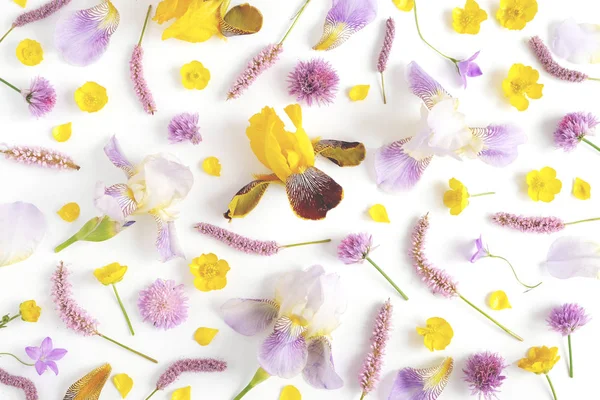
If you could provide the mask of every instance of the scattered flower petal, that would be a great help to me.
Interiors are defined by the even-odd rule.
[[[196,331],[194,335],[194,339],[198,344],[202,346],[206,346],[210,344],[219,331],[218,329],[203,327],[199,327]]]
[[[392,390],[387,400],[436,400],[442,393],[448,382],[453,369],[454,363],[453,359],[449,357],[442,361],[440,365],[430,368],[417,369],[409,367],[399,371],[393,384]]]
[[[435,350],[444,350],[450,343],[454,335],[453,329],[449,323],[442,318],[436,317],[427,319],[425,328],[417,327],[416,330],[418,334],[424,337],[424,345],[432,352]]]
[[[60,217],[62,219],[67,222],[73,222],[79,218],[80,212],[80,208],[78,204],[74,202],[71,202],[64,205],[61,209],[56,212]]]
[[[318,44],[312,48],[316,50],[331,50],[341,45],[355,33],[361,30],[375,19],[377,12],[377,0],[332,0],[332,7],[329,11],[326,17],[323,34]]]
[[[549,249],[545,265],[552,276],[561,279],[567,279],[575,277],[585,277],[589,278],[600,279],[600,244],[595,242],[588,238],[568,237],[561,237],[555,241]]]
[[[23,39],[18,45],[16,49],[16,55],[19,61],[23,64],[27,66],[34,66],[39,64],[42,62],[44,53],[40,43],[34,40],[28,39]]]
[[[513,308],[510,303],[508,297],[504,291],[500,290],[493,292],[489,295],[488,302],[489,307],[494,310],[501,310]]]
[[[60,125],[57,126],[52,129],[52,135],[54,139],[58,142],[65,142],[70,139],[70,138],[72,134],[72,124],[73,123],[70,122]]]
[[[556,26],[553,33],[553,38],[551,42],[552,51],[559,57],[573,63],[600,63],[600,26],[595,24],[582,23],[580,24],[576,23],[574,19],[569,18]]]
[[[46,223],[45,218],[41,211],[34,204],[20,202],[0,204],[0,267],[17,263],[28,258],[33,254],[45,235],[46,229]]]
[[[301,400],[302,398],[300,391],[294,386],[290,385],[286,385],[282,390],[280,395],[279,400]]]
[[[27,0],[13,0],[15,3],[23,8],[25,8],[27,3]]]
[[[380,204],[376,204],[369,209],[369,214],[372,219],[376,222],[390,223],[390,219],[389,219],[387,211],[384,205]]]
[[[392,0],[393,3],[399,10],[407,12],[411,11],[414,7],[414,0]]]
[[[367,97],[368,93],[369,93],[370,85],[356,85],[351,88],[349,92],[349,96],[352,101],[356,101],[363,100]]]
[[[221,173],[221,165],[218,158],[214,157],[208,157],[203,161],[202,166],[203,169],[208,175],[220,177]]]
[[[128,374],[123,373],[113,376],[113,383],[119,392],[122,399],[125,399],[131,390],[134,383],[132,378]]]
[[[576,178],[573,184],[573,194],[577,199],[582,200],[586,200],[590,199],[591,195],[591,187],[589,183],[579,178]]]
[[[64,397],[67,399],[76,399],[80,398],[91,399],[99,399],[103,388],[110,375],[112,368],[110,364],[104,364],[104,365],[92,371],[69,387]]]
[[[180,388],[175,390],[172,395],[171,400],[191,400],[191,386],[187,386],[187,387]]]

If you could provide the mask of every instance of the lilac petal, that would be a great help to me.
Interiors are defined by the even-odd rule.
[[[28,346],[30,347],[26,347],[25,350],[26,354],[33,360],[37,360],[36,361],[42,356],[42,351],[40,347]]]
[[[486,128],[471,128],[473,135],[479,138],[483,141],[483,150],[477,155],[482,161],[493,166],[502,167],[509,165],[518,157],[518,146],[527,142],[527,137],[520,128],[513,125],[490,125]]]
[[[434,105],[443,100],[451,99],[452,97],[439,83],[430,76],[414,61],[408,64],[405,75],[410,89],[414,95],[418,96],[425,104],[428,109],[432,109]]]
[[[578,25],[575,20],[570,18],[557,25],[553,33],[553,38],[551,42],[552,51],[559,57],[574,63],[600,63],[600,28],[598,25],[582,23]]]
[[[126,158],[121,150],[118,142],[116,136],[112,136],[108,143],[104,146],[104,151],[106,155],[109,159],[113,165],[123,170],[126,174],[128,178],[132,176],[134,168],[132,164]]]
[[[476,251],[472,256],[470,259],[470,262],[473,263],[482,258],[487,257],[488,253],[487,249],[486,249],[483,244],[482,237],[481,234],[479,238],[475,240],[476,247]]]
[[[312,386],[319,389],[325,389],[332,390],[341,388],[343,385],[343,381],[335,371],[332,354],[331,344],[326,337],[321,336],[310,341],[308,347],[308,356],[306,365],[303,371],[303,378]]]
[[[51,369],[55,374],[56,375],[58,375],[59,371],[58,370],[57,364],[53,361],[46,361],[45,363],[47,367]]]
[[[475,63],[471,63],[467,66],[466,75],[469,77],[477,77],[483,75],[483,73],[479,66]]]
[[[281,317],[276,323],[272,334],[266,338],[259,350],[258,359],[260,366],[268,373],[273,376],[278,376],[284,378],[291,378],[299,374],[304,368],[306,364],[308,355],[307,346],[303,334],[304,328],[297,324],[287,317]]]
[[[132,214],[137,208],[137,203],[131,196],[131,191],[126,184],[116,184],[106,188],[102,182],[98,182],[96,186],[96,191],[94,201],[95,206],[104,214],[117,221],[124,223],[126,217]]]
[[[35,368],[37,372],[40,376],[45,372],[47,368],[47,364],[46,363],[41,361],[37,361],[35,364]]]
[[[331,50],[341,45],[355,33],[361,30],[375,19],[377,12],[377,0],[333,0],[331,8],[326,17],[323,34],[318,44],[312,48],[316,50]]]
[[[160,255],[161,261],[165,262],[178,257],[185,258],[183,251],[181,248],[176,232],[174,221],[165,221],[157,215],[152,214],[157,225],[158,233],[156,241],[156,247]]]
[[[453,368],[453,358],[446,358],[439,366],[423,369],[405,368],[400,370],[395,380],[388,400],[435,400],[440,396],[448,381]]]
[[[554,242],[549,250],[545,264],[551,276],[561,279],[567,279],[575,277],[600,278],[600,245],[586,238],[570,237],[561,237]]]
[[[277,304],[271,300],[261,299],[231,299],[221,306],[221,309],[225,323],[237,332],[246,336],[252,336],[263,331],[274,321],[277,316],[279,308]]]
[[[416,184],[431,161],[432,157],[428,157],[420,161],[413,158],[404,152],[403,147],[411,138],[396,141],[377,150],[375,157],[375,168],[377,184],[386,190],[393,191],[410,189]]]
[[[33,204],[22,202],[0,204],[0,267],[18,263],[28,258],[33,254],[45,235],[47,225],[45,218],[41,211]]]
[[[476,59],[480,52],[478,51],[468,59],[460,61],[457,65],[460,76],[462,81],[465,88],[467,87],[467,77],[475,77],[480,76],[483,74],[480,68],[474,61]]]
[[[56,361],[60,360],[66,355],[68,351],[65,349],[57,348],[52,350],[47,354],[45,358],[48,361]]]
[[[63,59],[70,64],[80,66],[86,66],[98,60],[104,53],[107,49],[112,35],[116,30],[119,24],[120,17],[118,11],[110,1],[103,1],[102,3],[92,8],[75,11],[58,22],[55,34],[55,40],[56,46]]]
[[[50,337],[46,337],[43,341],[41,345],[41,348],[42,356],[45,356],[44,357],[50,353],[53,347],[53,343],[51,338]]]

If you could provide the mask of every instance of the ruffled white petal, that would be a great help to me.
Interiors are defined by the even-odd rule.
[[[0,266],[5,266],[17,263],[26,259],[32,255],[43,238],[46,231],[46,223],[45,218],[41,211],[33,204],[21,202],[0,204]]]

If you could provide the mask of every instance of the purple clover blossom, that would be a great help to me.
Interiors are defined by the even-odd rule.
[[[170,122],[168,127],[170,143],[176,143],[185,141],[189,141],[195,145],[199,144],[202,140],[202,137],[199,132],[200,128],[198,124],[199,117],[198,113],[183,113],[175,116]]]
[[[470,58],[463,60],[457,62],[456,65],[464,87],[465,89],[467,86],[467,77],[477,77],[483,75],[483,73],[478,65],[474,61],[479,55],[480,51],[475,52]]]
[[[597,118],[592,113],[577,112],[567,114],[561,119],[554,134],[554,143],[565,151],[573,151],[581,141],[587,141],[584,137],[594,135],[595,129],[599,122]]]
[[[339,78],[337,72],[332,67],[330,63],[320,58],[316,58],[309,61],[299,61],[294,70],[288,76],[288,88],[289,94],[296,97],[296,102],[304,101],[309,107],[314,103],[320,106],[333,103],[338,90]]]
[[[563,336],[567,336],[573,333],[577,330],[585,325],[590,321],[590,317],[585,312],[584,308],[577,304],[565,304],[561,306],[553,308],[549,315],[547,321],[551,329],[559,333]]]
[[[20,91],[23,97],[29,105],[29,110],[31,114],[38,118],[50,112],[54,108],[56,101],[56,92],[50,82],[44,78],[40,77],[36,77],[32,81],[29,89]]]
[[[492,400],[497,398],[496,394],[506,378],[502,373],[507,366],[504,358],[497,354],[488,351],[474,354],[469,357],[463,370],[465,376],[464,380],[468,383],[473,396],[478,395],[480,399],[488,400]]]
[[[184,293],[184,285],[176,285],[175,281],[171,280],[166,280],[158,279],[146,289],[140,292],[138,302],[138,307],[144,321],[149,321],[156,327],[166,330],[174,328],[184,322],[188,316],[188,299]]]
[[[479,238],[475,240],[476,250],[476,251],[471,257],[469,262],[474,263],[480,259],[489,256],[489,252],[488,248],[484,244],[482,238],[481,234]]]
[[[35,361],[35,368],[38,374],[38,375],[42,375],[49,367],[57,376],[59,372],[56,362],[61,359],[66,355],[67,351],[66,349],[58,348],[53,348],[53,343],[51,337],[46,337],[39,347],[30,346],[25,348],[25,351],[30,358]]]
[[[350,264],[361,263],[368,257],[373,246],[372,235],[364,232],[362,233],[348,235],[347,237],[343,239],[338,247],[338,257],[343,263],[348,265]]]

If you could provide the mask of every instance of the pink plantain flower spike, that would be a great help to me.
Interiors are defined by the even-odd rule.
[[[79,170],[80,168],[70,157],[56,151],[47,148],[23,146],[16,146],[12,147],[5,145],[0,145],[0,153],[4,154],[5,158],[25,165],[32,165],[47,168],[65,170]]]
[[[151,11],[152,7],[151,4],[148,9],[140,38],[138,43],[134,48],[130,62],[130,69],[131,79],[133,83],[136,94],[146,113],[153,115],[156,111],[156,105],[152,94],[149,88],[148,88],[143,69],[143,49],[141,45]]]
[[[15,27],[21,27],[30,23],[38,21],[43,19],[55,13],[65,6],[69,4],[72,0],[53,0],[33,10],[26,12],[22,14],[16,18],[8,32],[6,32],[0,39],[1,43]]]
[[[383,74],[386,69],[395,36],[395,21],[391,17],[386,20],[386,29],[384,41],[382,48],[380,52],[377,67],[377,69],[381,76],[382,91],[383,95],[383,100],[384,104],[387,104],[386,94],[385,91],[384,76]]]
[[[0,369],[0,383],[23,390],[26,400],[39,400],[38,392],[33,382],[27,378],[18,376],[15,376],[10,374],[1,368]]]
[[[585,222],[598,221],[600,218],[593,218],[569,222],[565,222],[557,217],[527,217],[503,212],[499,212],[492,215],[492,221],[501,226],[527,233],[555,233],[563,230],[567,226]]]
[[[592,78],[581,72],[574,70],[568,69],[559,65],[553,58],[549,49],[538,36],[534,36],[529,41],[529,45],[544,68],[549,74],[561,80],[572,82],[581,82],[585,80],[593,80],[600,81],[600,78]]]

